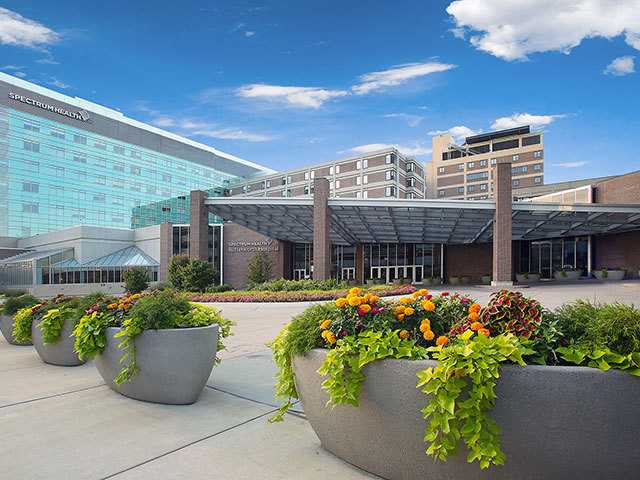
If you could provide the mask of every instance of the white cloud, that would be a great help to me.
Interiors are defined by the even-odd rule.
[[[429,135],[439,135],[445,133],[449,133],[453,138],[454,142],[461,143],[466,137],[475,135],[483,130],[474,130],[468,127],[462,125],[458,125],[451,128],[447,130],[437,130],[428,132]]]
[[[537,129],[547,125],[559,118],[563,118],[565,115],[535,115],[527,113],[516,113],[508,117],[502,117],[498,118],[492,123],[491,128],[494,130],[500,130],[513,128],[526,125],[530,125],[532,128]]]
[[[552,164],[554,167],[569,168],[578,168],[583,166],[589,163],[590,162],[584,161],[576,161],[574,162],[566,162],[562,163]]]
[[[424,117],[417,115],[401,113],[391,113],[383,115],[386,118],[397,118],[406,122],[409,127],[415,127],[419,125],[424,119]]]
[[[315,87],[282,86],[262,84],[251,84],[240,87],[236,92],[237,95],[244,98],[252,98],[275,101],[280,101],[297,107],[312,108],[316,109],[321,107],[325,102],[333,98],[342,97],[350,94],[346,91],[342,90],[332,90]]]
[[[432,150],[424,145],[422,144],[417,144],[413,146],[391,144],[375,143],[373,144],[367,144],[358,146],[339,152],[340,153],[348,152],[358,154],[367,154],[386,149],[395,147],[396,149],[405,154],[411,156],[421,156],[430,154]]]
[[[604,72],[605,74],[609,74],[617,76],[623,76],[629,74],[635,73],[635,56],[623,56],[614,59],[605,69]]]
[[[244,34],[246,37],[251,37],[255,35],[255,32],[253,31],[245,31]]]
[[[202,136],[230,140],[242,140],[252,142],[265,142],[274,139],[271,136],[246,132],[239,129],[223,128],[225,129],[205,130],[196,130],[191,132],[192,135]]]
[[[1,67],[0,66],[0,70],[3,71],[9,72],[14,76],[20,78],[25,78],[27,74],[23,71],[25,67],[13,65],[6,65]]]
[[[58,88],[63,89],[67,89],[71,87],[71,85],[65,83],[53,77],[52,77],[48,83]]]
[[[360,83],[352,87],[353,92],[359,95],[365,94],[385,88],[399,85],[413,79],[425,76],[433,73],[446,71],[456,67],[456,65],[439,63],[440,62],[430,62],[426,63],[415,63],[399,65],[390,69],[381,71],[368,73],[360,76]]]
[[[171,127],[175,125],[175,121],[171,117],[165,116],[160,116],[156,118],[154,118],[151,122],[151,123],[159,127],[164,128]]]
[[[510,0],[455,0],[445,9],[455,20],[456,28],[463,29],[470,34],[469,40],[476,48],[508,61],[527,58],[529,54],[538,52],[557,51],[568,53],[585,39],[599,37],[609,39],[622,35],[630,46],[640,50],[640,0],[528,0],[524,1]]]
[[[0,7],[0,43],[10,45],[37,48],[56,42],[60,39],[60,35],[51,29],[34,20],[28,19],[13,11]]]

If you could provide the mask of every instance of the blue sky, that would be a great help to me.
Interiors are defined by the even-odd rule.
[[[431,133],[451,129],[459,135],[530,122],[545,130],[546,182],[626,172],[640,168],[637,140],[640,133],[640,83],[635,63],[640,54],[640,0],[566,0],[352,1],[159,1],[61,2],[20,0],[0,2],[0,69],[54,89],[118,109],[128,116],[175,131],[233,154],[280,170],[346,156],[392,144],[423,161],[430,160]]]

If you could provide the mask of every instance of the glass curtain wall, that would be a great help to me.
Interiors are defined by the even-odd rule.
[[[429,243],[423,244],[395,243],[385,243],[381,244],[366,244],[364,252],[365,280],[371,279],[375,281],[386,283],[402,280],[408,282],[420,283],[426,278],[441,278],[442,274],[441,267],[441,245]]]
[[[588,275],[589,236],[581,237],[558,238],[552,239],[520,242],[519,261],[518,273],[539,273],[541,277],[548,279],[553,278],[553,273],[564,268],[580,269],[583,276]]]

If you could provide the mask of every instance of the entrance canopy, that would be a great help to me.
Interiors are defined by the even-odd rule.
[[[328,198],[331,221],[331,243],[341,245],[364,243],[428,243],[465,244],[491,241],[495,204],[491,201],[416,199],[358,199]],[[514,202],[512,206],[512,232],[514,240],[602,234],[640,230],[640,206],[601,204],[576,204],[568,205],[527,202]],[[205,199],[205,207],[225,220],[234,222],[271,238],[294,242],[313,242],[313,198],[227,197],[214,197]]]

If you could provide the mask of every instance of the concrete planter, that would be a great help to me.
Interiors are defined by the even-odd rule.
[[[453,276],[449,278],[449,284],[452,285],[457,285],[461,284],[461,278],[456,276]]]
[[[29,346],[33,345],[32,342],[26,342],[22,343],[15,340],[12,334],[14,321],[12,316],[2,314],[4,315],[0,315],[0,331],[8,343],[12,345],[23,346]]]
[[[50,344],[44,344],[42,332],[37,326],[41,321],[34,321],[32,325],[32,338],[33,344],[36,350],[43,362],[54,365],[63,366],[76,366],[84,364],[86,362],[79,359],[73,350],[75,338],[71,337],[74,327],[74,322],[67,320],[61,331],[60,337],[57,342]]]
[[[622,270],[607,270],[605,275],[603,270],[594,270],[593,272],[595,277],[600,280],[605,281],[610,280],[615,281],[619,281],[624,279],[626,271]]]
[[[574,281],[579,279],[581,275],[581,271],[556,271],[555,270],[554,275],[555,280],[560,281]]]
[[[540,281],[540,274],[536,273],[530,273],[525,276],[525,274],[516,274],[516,279],[518,283],[536,283]]]
[[[443,463],[434,460],[425,454],[426,445],[423,441],[425,423],[420,412],[429,399],[416,387],[418,371],[436,363],[431,361],[383,360],[364,367],[366,378],[357,408],[349,406],[326,407],[328,396],[321,386],[322,378],[317,371],[325,357],[325,351],[317,349],[293,361],[297,388],[307,417],[325,449],[352,464],[386,479],[395,480],[421,479],[444,480],[489,479],[493,480],[610,479],[636,478],[640,459],[640,451],[637,447],[637,433],[640,429],[640,417],[637,413],[640,390],[640,379],[618,371],[605,372],[584,367],[504,366],[497,387],[497,401],[491,415],[502,430],[502,445],[507,457],[505,465],[482,470],[477,465],[466,463],[467,448],[462,445],[457,456]]]
[[[481,277],[481,284],[485,285],[489,285],[491,282],[491,278],[493,278],[489,275],[484,275],[482,276]]]
[[[125,396],[144,401],[167,404],[191,404],[197,401],[211,373],[216,356],[218,333],[218,325],[214,324],[206,327],[196,328],[153,330],[145,331],[135,338],[136,361],[140,371],[128,382],[118,385],[112,382],[121,369],[120,359],[123,352],[117,348],[121,340],[113,337],[121,328],[107,328],[107,345],[102,353],[95,358],[96,367],[107,384],[115,391]]]

